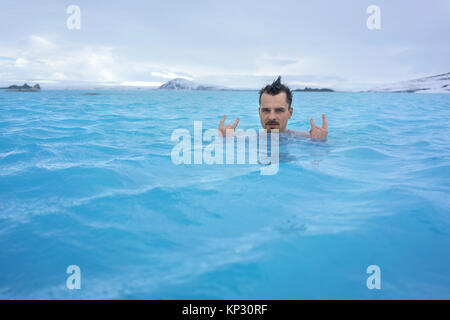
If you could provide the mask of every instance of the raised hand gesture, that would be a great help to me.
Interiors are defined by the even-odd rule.
[[[314,124],[314,120],[312,117],[310,120],[311,125],[310,136],[311,139],[326,139],[328,133],[326,116],[324,113],[322,116],[322,128],[319,127]]]
[[[234,135],[234,131],[238,124],[240,119],[238,118],[237,117],[233,125],[225,125],[226,114],[225,116],[224,114],[220,122],[218,129],[221,136]]]

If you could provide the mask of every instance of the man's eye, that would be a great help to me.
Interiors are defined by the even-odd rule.
[[[284,109],[276,109],[277,114],[278,113],[280,113],[284,112]]]

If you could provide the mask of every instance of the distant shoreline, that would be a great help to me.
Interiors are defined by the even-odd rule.
[[[149,86],[138,83],[134,83],[131,85],[116,83],[105,84],[76,82],[60,82],[50,83],[46,90],[62,90],[109,91],[115,90],[118,91],[181,91],[185,92],[190,91],[229,92],[258,92],[261,88],[233,88],[206,84],[202,84],[182,78],[176,78],[166,82],[160,86],[153,85]],[[450,93],[450,72],[436,75],[393,83],[378,87],[353,89],[348,87],[341,90],[337,90],[329,88],[316,88],[308,87],[292,89],[292,92],[315,92],[324,92],[371,93],[431,93],[446,94]],[[42,91],[38,83],[31,87],[25,83],[23,86],[12,85],[12,86],[0,88],[5,91],[28,92],[37,92]]]
[[[25,83],[25,84],[21,86],[15,85],[11,85],[7,87],[1,87],[0,89],[2,89],[9,92],[40,92],[41,90],[40,85],[38,84],[36,84],[32,87]]]
[[[169,89],[149,88],[135,87],[119,86],[117,87],[92,88],[60,87],[47,88],[43,91],[30,89],[18,89],[5,87],[1,87],[0,89],[6,92],[37,92],[60,91],[78,91],[83,92],[84,95],[89,96],[94,96],[99,95],[95,92],[104,92],[111,91],[125,92],[129,91],[138,92],[207,92],[259,92],[260,89],[217,89],[201,90],[183,89],[173,90]],[[294,89],[292,93],[327,93],[325,94],[334,93],[360,93],[375,94],[379,93],[384,94],[400,94],[404,93],[411,94],[447,94],[450,92],[428,92],[424,90],[387,91],[365,90],[336,90],[330,91]]]

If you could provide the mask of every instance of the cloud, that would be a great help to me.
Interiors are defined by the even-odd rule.
[[[146,58],[140,60],[121,55],[122,50],[113,47],[93,44],[83,44],[65,41],[60,38],[38,35],[30,35],[25,40],[2,48],[0,54],[5,57],[16,57],[12,59],[0,59],[0,65],[2,69],[3,81],[21,80],[30,82],[39,80],[49,83],[92,83],[108,85],[141,86],[159,86],[168,80],[175,78],[180,78],[219,85],[235,87],[259,87],[262,82],[279,74],[286,76],[290,75],[309,74],[316,62],[312,58],[293,55],[273,54],[264,53],[251,58],[246,68],[239,69],[238,73],[234,70],[224,67],[219,60],[212,64],[198,63],[161,62]],[[235,79],[229,83],[222,82],[230,77]],[[295,79],[289,80],[312,81],[309,79]]]
[[[97,81],[110,82],[118,80],[115,69],[117,58],[113,49],[109,47],[99,46],[82,45],[61,41],[57,42],[41,36],[31,35],[24,41],[19,42],[6,49],[16,57],[15,60],[7,59],[0,60],[4,72],[10,75],[10,78],[28,80],[61,81],[69,79],[79,81]],[[13,79],[1,79],[8,81]]]
[[[342,88],[344,84],[350,87],[363,82],[369,76],[357,77],[358,73],[350,72],[344,64],[334,63],[325,56],[284,51],[268,50],[239,57],[221,57],[213,55],[214,59],[206,61],[187,58],[183,60],[178,57],[159,59],[154,56],[144,55],[138,58],[125,54],[126,50],[119,47],[71,42],[60,38],[40,35],[30,35],[23,40],[4,45],[0,49],[0,80],[3,85],[20,82],[38,82],[52,84],[52,86],[79,85],[115,85],[149,87],[159,86],[170,79],[179,78],[220,86],[239,88],[258,88],[272,81],[279,75],[283,76],[283,81],[292,86],[303,86]],[[380,68],[367,62],[376,59],[384,62],[388,56],[398,60],[411,49],[404,45],[388,43],[375,50],[370,46],[371,55],[365,54],[368,49],[356,46],[352,49],[360,59],[352,59],[352,64],[358,69],[364,68],[372,75],[369,83],[382,79],[372,74]],[[411,73],[408,66],[402,64],[392,68],[392,73],[399,74]],[[336,51],[336,59],[344,61],[349,57]],[[407,69],[402,70],[400,65]]]
[[[275,65],[281,66],[285,66],[294,64],[298,62],[298,61],[294,59],[272,58],[264,58],[260,61]]]
[[[164,82],[158,82],[140,81],[124,81],[126,82],[121,82],[120,85],[124,86],[128,86],[145,87],[157,87],[161,86]]]
[[[254,61],[255,69],[250,75],[257,76],[268,76],[273,77],[279,75],[298,75],[314,73],[315,69],[318,64],[317,60],[315,58],[307,56],[285,56],[281,54],[273,54],[263,53],[259,56],[256,56]]]
[[[15,66],[19,68],[21,68],[25,67],[28,63],[29,61],[27,59],[23,58],[17,58],[15,61]]]
[[[81,84],[86,83],[93,83],[107,85],[142,86],[159,86],[165,83],[164,79],[182,78],[193,81],[193,76],[185,72],[176,71],[177,68],[170,68],[151,61],[140,61],[119,55],[117,49],[109,46],[81,44],[62,40],[58,38],[53,38],[35,35],[30,35],[25,39],[1,48],[2,53],[8,54],[0,56],[0,66],[2,70],[2,81],[7,83],[21,81],[49,83]]]
[[[35,35],[31,35],[28,40],[28,44],[29,48],[31,48],[35,51],[46,51],[57,48],[57,45],[51,41],[43,37]]]
[[[182,78],[187,80],[191,80],[192,82],[193,78],[192,77],[184,75],[178,75],[172,72],[152,72],[151,75],[154,76],[163,78],[167,79]]]
[[[286,83],[291,86],[313,86],[311,87],[324,86],[328,84],[324,83],[314,82],[294,81],[290,81]]]

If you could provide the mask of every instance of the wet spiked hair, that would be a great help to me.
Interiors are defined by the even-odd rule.
[[[289,108],[291,108],[292,100],[292,93],[290,89],[288,87],[281,83],[281,76],[279,76],[272,84],[268,85],[267,85],[259,91],[259,104],[261,104],[261,97],[263,93],[266,93],[273,96],[278,94],[282,92],[286,92],[286,101],[288,104]]]

